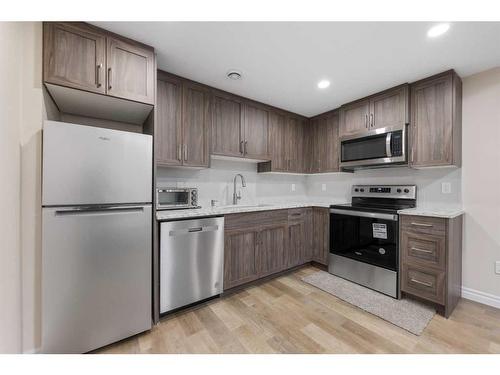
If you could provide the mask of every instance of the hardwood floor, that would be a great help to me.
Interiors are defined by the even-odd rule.
[[[448,320],[436,314],[421,336],[416,336],[379,318],[345,302],[304,282],[300,278],[316,271],[314,267],[309,266],[259,285],[251,286],[238,292],[168,316],[150,331],[101,349],[94,353],[304,353],[500,353],[500,310],[463,299]]]

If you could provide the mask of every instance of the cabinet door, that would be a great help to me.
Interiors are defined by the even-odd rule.
[[[224,266],[224,290],[252,281],[258,278],[256,262],[258,240],[258,230],[231,230],[225,231]]]
[[[453,92],[453,74],[447,74],[434,78],[419,82],[411,86],[411,120],[412,136],[411,165],[416,167],[449,165],[453,163]]]
[[[99,93],[105,93],[105,84],[106,40],[104,35],[83,24],[77,23],[50,23],[44,23],[44,48],[43,71],[44,81],[51,83]]]
[[[157,81],[157,121],[155,139],[155,151],[157,163],[161,165],[178,165],[182,164],[182,135],[181,112],[182,86],[180,81],[172,78],[162,78]]]
[[[329,247],[329,210],[325,208],[313,208],[313,250],[312,259],[317,262],[324,265],[328,265]]]
[[[204,87],[191,83],[185,83],[183,86],[183,114],[182,118],[183,138],[184,143],[182,155],[183,165],[197,167],[209,167],[209,160],[208,137],[211,122],[210,111],[210,94]]]
[[[315,161],[314,144],[314,120],[310,120],[305,124],[304,129],[304,149],[303,153],[304,163],[304,173],[314,173],[315,164],[314,159]]]
[[[268,144],[269,123],[267,110],[245,102],[244,107],[244,115],[243,119],[244,125],[244,147],[245,157],[248,158],[265,160],[269,159]]]
[[[330,141],[327,137],[327,118],[321,118],[317,120],[317,125],[315,129],[315,135],[314,139],[315,149],[315,156],[317,157],[316,164],[316,173],[326,172],[328,155],[327,152],[328,145]]]
[[[260,243],[258,247],[257,268],[259,277],[263,277],[286,269],[285,249],[287,245],[287,224],[282,224],[277,226],[265,227],[260,231]]]
[[[272,111],[269,115],[269,148],[271,160],[271,166],[273,171],[286,171],[287,169],[287,131],[287,125],[286,116]]]
[[[134,44],[110,37],[107,37],[107,91],[108,95],[150,104],[154,104],[154,80],[155,74],[154,54],[153,50]]]
[[[325,135],[323,139],[325,151],[325,161],[322,165],[324,172],[339,172],[339,116],[338,112],[336,112],[326,118],[326,128]]]
[[[313,245],[312,240],[313,242],[313,223],[312,208],[304,208],[304,238],[303,236],[304,241],[304,245],[301,250],[301,264],[304,264],[312,260],[313,251],[312,249]]]
[[[369,100],[364,100],[342,106],[341,111],[341,115],[340,136],[350,135],[362,132],[367,131],[369,126],[370,102]]]
[[[289,117],[287,120],[287,154],[288,164],[287,171],[292,172],[302,173],[304,168],[303,156],[304,134],[304,126],[301,120],[297,118]]]
[[[243,157],[242,111],[242,103],[229,97],[221,96],[216,94],[214,97],[214,116],[212,128],[212,153],[217,155]]]
[[[409,121],[408,110],[409,108],[408,85],[403,85],[385,92],[373,97],[370,102],[371,109],[369,121],[370,129],[399,126],[405,125]]]
[[[304,257],[304,247],[306,246],[305,235],[305,225],[303,220],[298,221],[293,221],[289,222],[288,227],[288,236],[287,259],[287,264],[289,268],[297,266],[304,263],[303,259]]]

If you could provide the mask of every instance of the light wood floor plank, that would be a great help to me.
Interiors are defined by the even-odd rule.
[[[449,320],[437,315],[431,321],[421,336],[414,335],[302,281],[301,278],[318,271],[313,266],[306,266],[291,273],[239,291],[163,318],[152,330],[100,349],[96,353],[315,353],[500,353],[500,310],[471,301],[462,299]]]

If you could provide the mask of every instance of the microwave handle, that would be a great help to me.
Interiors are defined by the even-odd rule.
[[[388,132],[386,135],[386,157],[392,157],[391,142],[392,136],[392,132]]]

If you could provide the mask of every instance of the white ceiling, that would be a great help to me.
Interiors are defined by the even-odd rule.
[[[452,68],[462,77],[500,65],[500,22],[482,23],[474,22],[452,23],[449,32],[437,38],[429,39],[425,34],[433,23],[423,22],[187,22],[92,22],[96,25],[155,47],[158,55],[158,67],[163,70],[221,89],[307,116],[315,115],[337,107],[344,103],[405,82],[410,82]],[[236,81],[229,80],[225,75],[230,68],[243,71],[243,79]],[[331,86],[324,90],[317,89],[317,82],[322,79],[331,80]]]

